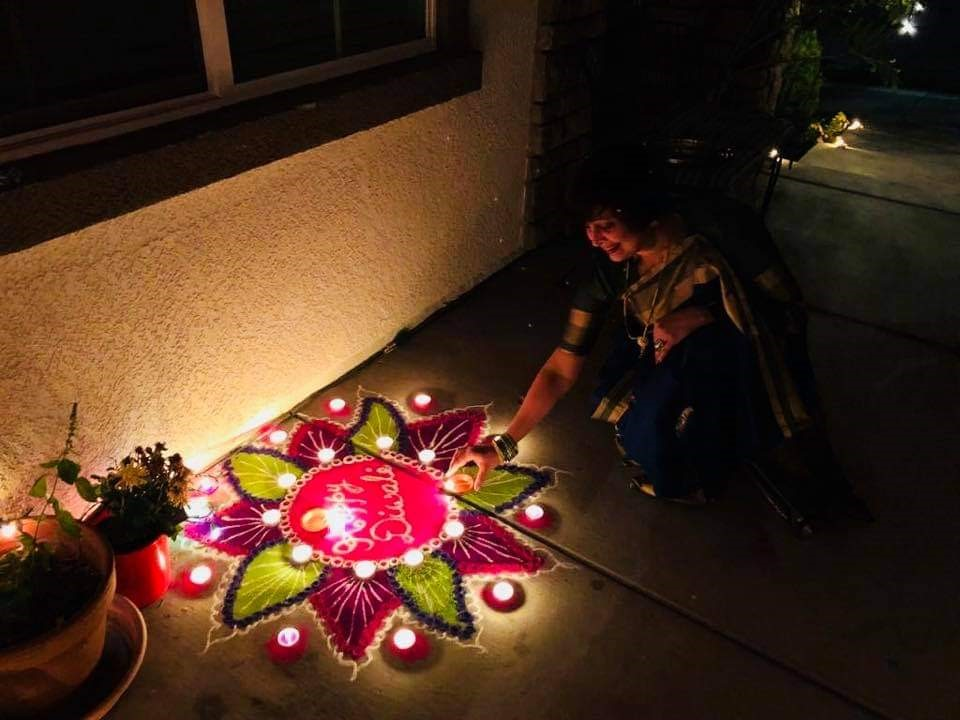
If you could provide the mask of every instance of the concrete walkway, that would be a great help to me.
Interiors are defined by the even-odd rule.
[[[909,718],[913,720],[960,717],[956,672],[960,665],[960,536],[953,525],[960,514],[960,456],[953,436],[960,425],[960,361],[957,356],[960,254],[956,233],[960,198],[956,182],[958,101],[933,98],[914,105],[907,117],[925,117],[938,134],[904,126],[895,109],[906,101],[900,95],[863,93],[866,130],[849,139],[855,150],[816,149],[781,179],[768,221],[816,307],[811,324],[812,352],[841,460],[878,519],[867,527],[826,530],[807,541],[796,540],[745,479],[735,483],[721,501],[704,509],[661,504],[629,490],[606,427],[585,419],[589,380],[582,383],[522,445],[522,462],[554,466],[566,471],[545,500],[558,511],[562,523],[542,535],[572,567],[525,582],[529,602],[512,615],[484,613],[486,653],[442,642],[438,659],[418,672],[405,672],[377,660],[353,683],[318,640],[302,662],[284,669],[271,666],[260,649],[275,622],[202,654],[211,601],[170,598],[147,612],[151,643],[142,671],[113,714],[119,718],[341,717],[346,718]],[[392,351],[343,380],[329,392],[351,397],[359,386],[399,399],[420,388],[442,388],[455,406],[489,403],[492,427],[503,427],[537,368],[555,345],[573,289],[566,280],[582,256],[576,248],[545,247],[497,275]],[[320,398],[297,409],[305,415],[323,415]],[[591,377],[602,358],[596,353],[585,372]],[[843,109],[861,113],[851,95]]]

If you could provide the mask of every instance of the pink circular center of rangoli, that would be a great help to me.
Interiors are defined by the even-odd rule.
[[[329,558],[338,558],[349,564],[363,560],[382,561],[398,558],[411,547],[421,547],[439,538],[448,513],[448,504],[434,477],[414,467],[389,464],[375,458],[365,458],[358,462],[317,469],[299,490],[287,510],[290,528],[298,538]]]

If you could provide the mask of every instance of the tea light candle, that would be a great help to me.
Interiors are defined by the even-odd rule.
[[[305,654],[308,644],[308,632],[306,627],[285,626],[278,631],[265,643],[266,651],[271,660],[278,664],[288,664],[298,661]]]
[[[0,525],[0,540],[9,541],[13,540],[19,535],[19,527],[15,520]]]
[[[464,494],[473,490],[473,477],[465,473],[457,473],[444,481],[444,490],[458,494]]]
[[[553,513],[546,507],[535,503],[531,503],[517,513],[516,518],[518,522],[527,527],[535,529],[540,529],[548,527],[553,523]]]
[[[430,644],[425,635],[409,627],[400,627],[393,633],[387,646],[393,656],[406,663],[412,663],[426,658],[430,651]]]
[[[328,413],[335,416],[341,416],[347,414],[349,411],[349,407],[347,403],[343,398],[336,397],[329,400],[327,404]]]
[[[184,596],[193,598],[202,596],[210,590],[213,584],[214,576],[213,568],[208,563],[201,563],[185,569],[179,574],[178,587],[180,591]]]
[[[268,436],[269,442],[275,445],[282,443],[287,439],[288,435],[287,431],[280,429],[274,429]]]
[[[422,413],[428,412],[432,408],[433,402],[433,398],[428,393],[422,392],[418,392],[412,399],[411,403],[415,411]]]
[[[487,605],[493,609],[502,612],[508,612],[517,609],[523,603],[524,595],[521,586],[507,579],[486,584],[483,589],[482,596]]]

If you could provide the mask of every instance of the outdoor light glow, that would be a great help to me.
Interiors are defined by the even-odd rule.
[[[331,412],[336,413],[340,413],[344,411],[347,405],[346,401],[343,399],[338,397],[331,399],[328,403],[328,408]]]
[[[778,148],[775,147],[770,149],[768,153],[768,157],[771,159],[775,159],[779,156],[780,152]]]
[[[287,472],[282,474],[277,477],[277,483],[280,487],[284,489],[288,489],[293,486],[296,482],[296,476],[292,473]]]
[[[403,562],[407,565],[413,567],[419,566],[424,561],[425,557],[423,552],[417,549],[410,549],[403,556]]]
[[[419,461],[424,465],[429,465],[436,459],[436,454],[434,450],[426,448],[419,451],[418,456]]]
[[[294,646],[300,641],[301,635],[299,630],[295,627],[285,627],[276,633],[276,641],[279,646],[285,648],[289,648]]]
[[[335,455],[335,451],[331,448],[322,448],[318,453],[318,457],[321,463],[328,464],[334,459]]]
[[[283,442],[287,439],[288,435],[287,431],[280,429],[278,429],[271,432],[268,437],[269,441],[273,444],[279,444]]]
[[[206,498],[198,498],[191,498],[184,509],[189,519],[199,519],[207,517],[211,514],[211,508],[210,501]]]
[[[305,544],[299,544],[294,546],[291,552],[291,558],[295,564],[303,564],[307,562],[312,558],[313,552],[312,546]]]
[[[189,581],[198,586],[203,586],[209,583],[213,576],[213,572],[209,565],[201,564],[194,567],[189,574]]]
[[[264,525],[271,527],[279,525],[281,518],[281,513],[279,509],[271,508],[263,512],[261,518]]]
[[[917,27],[912,18],[908,17],[902,19],[898,32],[901,35],[906,35],[913,36],[917,34]]]
[[[492,587],[492,593],[495,599],[501,602],[507,602],[513,598],[515,592],[514,587],[509,581],[499,581]]]
[[[394,441],[390,436],[382,435],[376,439],[376,445],[380,450],[384,451],[389,449],[393,445]]]
[[[5,540],[12,540],[17,537],[19,530],[17,523],[15,521],[11,521],[0,526],[0,539]]]
[[[544,517],[545,512],[542,506],[535,504],[531,504],[525,508],[524,512],[526,519],[533,521],[538,521]]]
[[[354,572],[357,577],[361,579],[368,579],[374,575],[377,567],[375,562],[367,560],[357,562],[354,566]]]
[[[413,647],[416,641],[416,636],[413,630],[406,628],[401,628],[394,633],[392,639],[393,645],[400,650],[407,650]]]
[[[465,531],[465,527],[463,523],[458,520],[451,520],[444,524],[443,529],[446,534],[451,538],[458,538],[462,536]]]
[[[421,392],[422,393],[417,393],[413,399],[413,404],[419,409],[424,409],[428,407],[432,402],[432,398],[429,394]]]
[[[854,118],[846,129],[851,130],[858,130],[864,127],[862,123],[858,118]]]

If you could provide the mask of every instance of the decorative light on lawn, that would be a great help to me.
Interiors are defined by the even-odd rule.
[[[443,527],[443,530],[449,538],[455,539],[461,537],[465,531],[465,526],[460,520],[452,520],[445,523]]]
[[[296,483],[297,477],[292,473],[287,472],[280,474],[277,478],[277,484],[283,489],[289,489]]]
[[[375,445],[382,451],[387,451],[394,443],[394,439],[391,437],[386,435],[382,435],[376,438]]]
[[[425,557],[423,552],[418,549],[409,549],[403,556],[403,562],[410,567],[416,567],[423,563]]]
[[[915,36],[917,33],[917,27],[912,17],[904,17],[901,21],[898,33],[901,35]]]
[[[287,431],[281,429],[278,429],[271,431],[268,437],[269,441],[273,444],[279,444],[283,442],[287,439],[288,435]]]
[[[279,509],[275,508],[271,508],[264,511],[261,516],[262,523],[269,527],[275,527],[279,525],[281,520],[281,513]]]
[[[367,579],[371,577],[375,574],[377,567],[375,562],[367,560],[357,562],[354,566],[354,572],[357,577],[361,579]]]
[[[322,464],[328,464],[334,460],[336,452],[333,449],[328,447],[324,447],[318,451],[318,458]]]
[[[292,548],[291,554],[291,558],[294,563],[300,565],[307,563],[311,560],[313,553],[313,549],[311,545],[307,544],[298,544]]]
[[[419,461],[424,465],[430,465],[436,458],[436,452],[429,448],[425,448],[419,451],[418,456]]]
[[[9,541],[15,539],[19,533],[19,528],[16,521],[11,521],[0,525],[0,540],[4,540]]]

